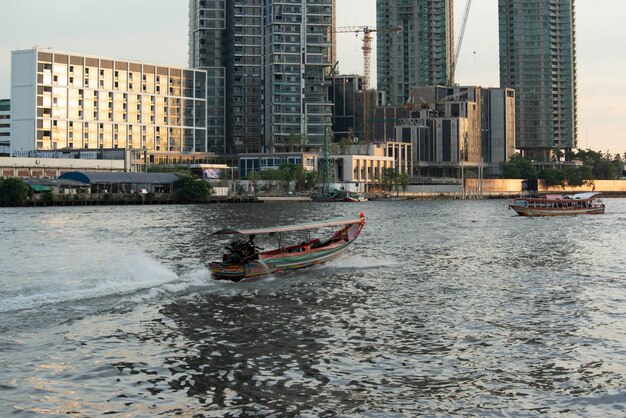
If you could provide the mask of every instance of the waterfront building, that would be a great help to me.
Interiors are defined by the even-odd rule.
[[[569,150],[577,146],[577,97],[574,0],[499,0],[500,85],[504,88],[513,88],[516,93],[516,148],[520,149],[523,155],[539,160],[549,160],[554,151],[562,149]]]
[[[389,169],[396,168],[400,171],[410,163],[402,160],[410,154],[399,152],[405,147],[391,144],[361,144],[359,145],[354,145],[344,154],[331,156],[332,166],[332,176],[334,183],[349,191],[360,192],[368,192],[373,188],[380,187],[380,183],[385,169]]]
[[[412,89],[419,86],[440,84],[445,85],[451,81],[454,43],[453,6],[453,0],[376,0],[377,24],[377,74],[378,90],[385,91],[389,105],[401,105],[407,100]],[[398,31],[391,30],[395,28],[402,28]]]
[[[413,146],[415,177],[463,177],[465,169],[469,168],[484,171],[485,175],[496,175],[499,169],[499,163],[507,161],[514,154],[515,132],[515,95],[513,89],[487,89],[475,86],[425,86],[413,90],[409,102],[404,111],[397,114],[406,115],[395,120],[395,141],[410,142]]]
[[[0,156],[5,155],[9,155],[10,149],[10,134],[11,120],[10,103],[10,99],[0,99]]]
[[[11,154],[20,155],[33,151],[48,151],[125,149],[134,151],[147,162],[156,163],[170,160],[182,162],[208,158],[223,150],[223,143],[208,142],[206,114],[207,76],[205,71],[179,68],[35,48],[12,52],[11,93]]]
[[[239,175],[241,179],[246,178],[252,171],[260,172],[270,170],[277,170],[282,164],[293,164],[301,167],[308,171],[317,170],[320,158],[318,153],[294,152],[286,152],[282,153],[252,153],[239,155]]]
[[[228,153],[283,152],[297,148],[302,151],[321,150],[325,133],[331,122],[332,109],[326,93],[325,76],[331,66],[334,52],[333,39],[334,0],[248,0],[218,1],[190,0],[189,50],[190,66],[204,69],[208,72],[209,84],[215,88],[217,96],[226,99],[209,102],[209,114],[225,114],[222,124]]]

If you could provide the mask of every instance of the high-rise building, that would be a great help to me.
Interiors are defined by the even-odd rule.
[[[520,149],[524,155],[537,159],[549,159],[553,150],[574,148],[577,144],[577,103],[574,0],[499,0],[500,81],[501,87],[512,88],[516,90],[516,148]]]
[[[179,158],[184,155],[191,159],[219,151],[220,145],[207,141],[206,126],[207,71],[155,65],[122,60],[35,48],[12,52],[11,83],[11,152],[46,151],[78,149],[123,149],[140,151],[155,162]]]
[[[10,151],[10,99],[0,99],[0,155],[8,155]]]
[[[377,22],[377,88],[385,92],[389,104],[396,105],[404,103],[410,95],[411,90],[416,87],[428,85],[445,85],[450,81],[454,49],[453,0],[377,0],[376,6]]]
[[[222,113],[226,117],[221,122],[215,118],[216,130],[222,127],[226,140],[226,153],[267,152],[294,150],[309,150],[321,148],[326,130],[330,125],[332,107],[326,95],[325,75],[332,62],[333,47],[332,36],[334,0],[213,0],[190,0],[190,29],[189,44],[190,66],[204,69],[209,72],[209,86],[214,85],[221,99],[209,104],[209,116]]]

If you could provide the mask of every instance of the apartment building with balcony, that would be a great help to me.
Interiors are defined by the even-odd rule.
[[[208,102],[209,114],[222,112],[225,116],[222,126],[224,131],[227,153],[282,152],[296,148],[303,151],[321,149],[325,132],[331,123],[331,104],[326,96],[325,75],[331,65],[334,51],[332,33],[334,0],[240,0],[224,1],[190,0],[189,48],[190,66],[205,69],[209,74],[209,85],[215,86],[222,101]]]
[[[376,0],[377,30],[377,76],[378,90],[384,91],[389,105],[401,105],[408,99],[413,88],[428,85],[446,85],[451,79],[451,70],[453,59],[454,37],[453,0]]]
[[[577,147],[577,81],[575,37],[575,9],[573,0],[525,0],[499,0],[500,85],[504,88],[513,88],[516,93],[516,146],[524,155],[537,160],[549,160],[553,152],[560,149],[571,149]]]
[[[8,155],[10,151],[10,134],[11,120],[10,103],[10,99],[0,99],[0,155]]]
[[[213,155],[223,149],[223,144],[209,141],[207,135],[207,75],[205,71],[179,68],[35,48],[30,50],[13,51],[11,81],[11,152],[83,149],[130,149],[148,155],[152,163],[173,157],[185,155],[191,158]]]

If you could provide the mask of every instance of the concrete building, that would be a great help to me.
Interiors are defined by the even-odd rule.
[[[484,175],[496,175],[500,162],[508,161],[515,151],[514,146],[515,138],[514,134],[515,96],[512,89],[486,89],[474,86],[464,87],[428,86],[414,89],[408,106],[405,107],[406,117],[396,119],[395,135],[396,141],[409,142],[413,145],[415,177],[463,177],[463,171],[468,168],[486,170]]]
[[[378,90],[385,91],[389,105],[399,105],[405,102],[413,88],[424,85],[447,84],[451,79],[451,70],[453,59],[454,37],[453,0],[376,0],[377,29],[387,29],[377,33],[377,74]],[[403,28],[399,31],[392,31],[391,28]]]
[[[303,167],[307,171],[317,170],[319,162],[319,154],[315,153],[287,152],[283,153],[263,153],[239,154],[239,178],[243,179],[249,174],[254,171],[259,172],[269,170],[275,170],[284,164],[292,164]]]
[[[327,98],[325,76],[333,61],[333,39],[334,0],[248,0],[218,1],[190,0],[189,56],[190,66],[205,69],[209,74],[209,84],[219,90],[216,96],[227,99],[209,102],[209,115],[222,113],[227,117],[222,121],[227,153],[256,152],[283,152],[297,148],[302,151],[321,149],[325,132],[331,123],[332,108]]]
[[[154,163],[172,158],[193,160],[208,158],[223,150],[223,143],[209,142],[207,138],[206,71],[185,69],[34,48],[35,49],[12,52],[11,94],[11,154],[38,151],[124,149],[137,151],[137,155]]]
[[[523,155],[539,160],[549,160],[553,151],[561,149],[571,149],[577,147],[577,97],[574,0],[546,0],[521,1],[517,0],[499,0],[500,83],[501,87],[514,89],[516,93],[516,148],[520,149]]]
[[[10,133],[11,123],[10,100],[8,99],[0,99],[0,156],[5,155],[9,155],[10,151]]]
[[[334,184],[338,185],[348,191],[361,192],[368,192],[373,188],[379,188],[384,169],[396,169],[400,172],[409,172],[412,162],[410,148],[412,144],[384,143],[382,144],[369,144],[353,145],[345,155],[331,155]]]

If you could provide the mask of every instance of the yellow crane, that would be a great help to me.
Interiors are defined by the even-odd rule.
[[[370,89],[370,58],[372,47],[371,45],[372,41],[372,32],[379,32],[383,33],[388,32],[395,32],[402,31],[403,27],[394,27],[386,29],[379,29],[368,26],[345,26],[341,27],[336,27],[333,32],[340,33],[363,33],[363,42],[362,46],[364,61],[364,75],[365,81],[364,86],[366,91]]]

